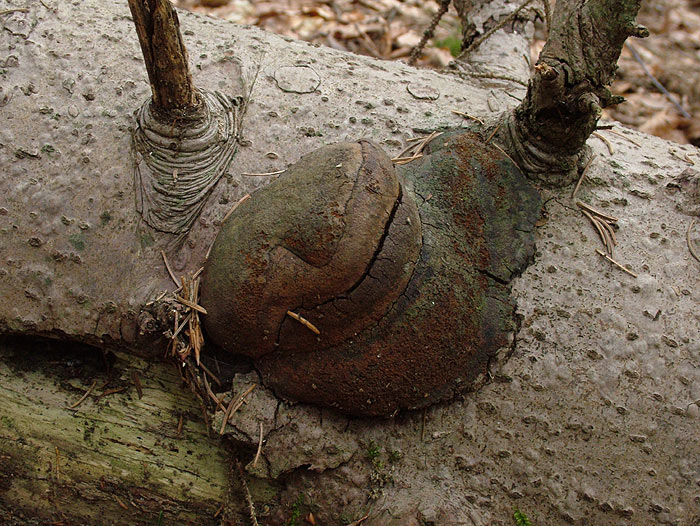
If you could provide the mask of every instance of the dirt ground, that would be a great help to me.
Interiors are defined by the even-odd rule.
[[[643,3],[639,21],[650,29],[651,37],[627,43],[620,61],[620,69],[612,91],[625,97],[627,102],[606,112],[605,117],[619,121],[626,126],[683,144],[700,145],[700,87],[696,81],[700,76],[700,0],[648,0]],[[178,0],[174,3],[180,7],[243,24],[255,25],[276,33],[382,59],[406,61],[439,7],[436,1],[403,0],[277,0],[260,2],[247,0]],[[422,67],[439,69],[446,66],[459,51],[461,28],[455,9],[452,5],[441,21],[418,63]],[[540,19],[532,48],[533,60],[544,43],[545,27]],[[539,5],[532,9],[543,10]]]

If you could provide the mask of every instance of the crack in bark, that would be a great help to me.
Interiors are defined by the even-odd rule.
[[[352,301],[351,295],[368,277],[380,281],[371,275],[372,268],[378,259],[382,251],[395,217],[397,211],[403,200],[403,189],[400,183],[399,188],[398,196],[394,203],[384,227],[384,230],[378,242],[377,247],[369,261],[364,272],[352,286],[344,293],[317,304],[310,307],[306,307],[302,304],[295,309],[289,309],[294,311],[300,308],[309,310],[325,306],[330,303],[334,305],[337,300],[347,300]],[[280,321],[275,342],[275,346],[280,346],[281,333],[286,317]]]

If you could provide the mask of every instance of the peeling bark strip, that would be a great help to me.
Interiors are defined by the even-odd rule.
[[[194,88],[188,65],[188,57],[179,28],[179,20],[173,7],[168,0],[129,0],[128,3],[132,13],[148,74],[153,96],[153,104],[157,108],[165,112],[177,109],[196,108],[199,104],[199,98]]]
[[[500,126],[497,136],[505,145],[520,167],[533,178],[559,187],[576,181],[578,170],[588,153],[584,148],[586,140],[595,129],[604,107],[622,102],[624,98],[612,95],[608,87],[614,79],[618,57],[628,36],[644,37],[649,34],[645,27],[636,24],[635,19],[642,0],[569,0],[556,3],[550,35],[537,63],[529,85],[527,96],[514,112],[506,115]]]

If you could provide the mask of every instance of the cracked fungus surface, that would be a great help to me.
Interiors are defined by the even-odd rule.
[[[489,361],[512,344],[516,321],[508,281],[522,270],[533,253],[532,231],[539,212],[539,198],[508,159],[474,135],[461,133],[436,141],[429,155],[398,175],[384,152],[368,141],[337,144],[314,151],[236,210],[218,235],[203,275],[202,304],[207,309],[206,328],[213,341],[226,350],[253,357],[265,383],[281,397],[333,407],[347,413],[362,415],[388,415],[401,408],[416,408],[453,397],[456,391],[477,386],[487,371]],[[288,315],[291,311],[317,327],[318,334]]]

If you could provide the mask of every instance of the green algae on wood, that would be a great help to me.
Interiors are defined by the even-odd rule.
[[[201,410],[195,399],[182,388],[179,376],[170,364],[117,354],[111,377],[100,371],[102,361],[95,349],[87,349],[83,355],[58,346],[56,351],[45,351],[53,345],[43,341],[3,340],[0,344],[0,405],[5,413],[0,420],[0,456],[3,468],[0,477],[0,500],[16,512],[50,521],[60,520],[65,510],[72,519],[88,523],[108,522],[151,525],[160,510],[169,524],[218,524],[212,517],[227,491],[227,453],[218,440],[210,439],[201,417]],[[130,370],[138,371],[145,395],[139,400],[128,380]],[[117,385],[127,387],[126,391],[100,397],[108,380]],[[74,409],[70,408],[94,382],[98,382],[90,396]],[[181,435],[176,432],[181,414],[185,422]],[[124,510],[113,496],[117,495],[128,508]]]

